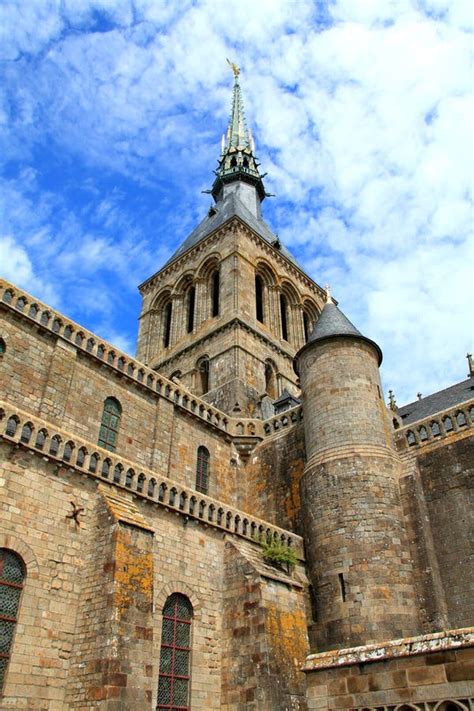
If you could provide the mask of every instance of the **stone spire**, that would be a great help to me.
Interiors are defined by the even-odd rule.
[[[246,125],[242,94],[239,79],[240,69],[234,64],[227,60],[234,73],[234,83],[231,110],[227,131],[222,138],[221,151],[216,176],[211,192],[216,202],[220,202],[225,197],[227,192],[235,192],[226,190],[227,186],[238,184],[243,184],[252,188],[252,193],[257,193],[256,208],[252,210],[253,213],[258,212],[258,206],[267,195],[263,183],[254,154],[255,146],[252,134]],[[246,187],[238,191],[243,202],[251,204],[253,202],[249,194],[249,189]]]

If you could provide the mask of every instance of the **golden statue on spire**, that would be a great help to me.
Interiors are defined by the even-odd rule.
[[[236,80],[240,73],[240,69],[236,64],[232,62],[227,58],[226,59],[227,63],[228,63],[232,70],[234,74],[234,78],[235,76]]]

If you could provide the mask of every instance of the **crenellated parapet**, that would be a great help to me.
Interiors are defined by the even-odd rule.
[[[109,484],[184,517],[185,521],[192,519],[231,535],[235,535],[250,540],[274,540],[293,548],[300,559],[304,561],[303,541],[301,537],[206,495],[176,482],[158,472],[142,468],[137,464],[60,428],[42,418],[38,418],[5,402],[0,402],[0,437],[3,441],[25,449],[54,463],[77,473]]]

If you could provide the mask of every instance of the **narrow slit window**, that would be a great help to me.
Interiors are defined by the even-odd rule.
[[[169,347],[170,343],[171,330],[172,314],[172,303],[170,300],[165,306],[163,315],[164,319],[163,338],[163,345],[165,348]]]
[[[25,566],[21,558],[14,552],[5,548],[0,548],[0,695],[3,688],[7,669],[10,658],[15,629],[18,618],[18,613],[26,572]]]
[[[163,614],[157,702],[156,711],[166,710],[171,711],[189,711],[190,707],[191,653],[191,640],[193,609],[190,601],[185,595],[174,593],[167,598],[163,610]]]
[[[192,332],[194,327],[195,303],[195,288],[194,286],[189,289],[188,296],[188,301],[187,324],[187,332],[190,333]]]
[[[116,447],[122,409],[120,403],[115,398],[111,397],[105,400],[99,434],[98,444],[106,449],[110,451],[115,451]]]
[[[341,597],[344,603],[346,600],[346,584],[343,573],[339,573],[338,575],[339,583],[340,587]]]
[[[256,275],[255,280],[255,287],[256,309],[256,318],[259,322],[264,323],[263,297],[263,283],[262,279],[260,275]]]
[[[280,296],[281,327],[281,334],[283,340],[288,341],[288,326],[287,303],[286,298],[282,293]]]
[[[212,316],[215,317],[219,315],[220,307],[220,273],[217,269],[214,273],[212,277]]]

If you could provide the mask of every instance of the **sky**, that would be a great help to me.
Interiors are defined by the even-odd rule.
[[[472,292],[474,255],[472,197],[474,167],[472,69],[474,13],[471,0],[258,0],[54,0],[20,0],[0,3],[0,271],[2,275],[129,353],[134,354],[140,301],[137,285],[156,272],[209,209],[211,197],[202,192],[210,187],[230,109],[233,78],[225,59],[239,63],[247,122],[254,133],[267,191],[276,195],[263,204],[265,219],[316,282],[330,287],[342,310],[364,334],[379,343],[384,353],[383,387],[393,389],[399,405],[463,379],[467,373],[466,353],[474,347]]]

